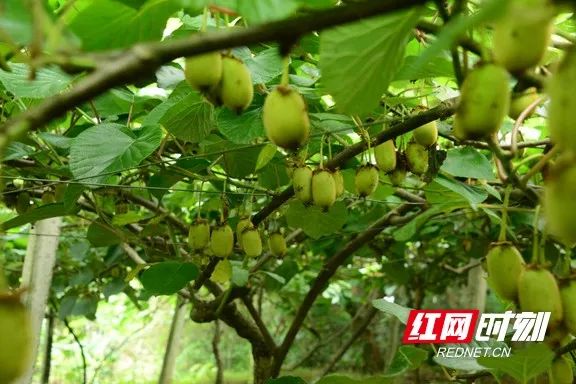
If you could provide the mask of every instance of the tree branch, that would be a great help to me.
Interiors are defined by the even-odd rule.
[[[370,241],[390,224],[395,217],[402,216],[410,211],[415,206],[412,204],[403,204],[390,212],[374,223],[366,230],[351,240],[346,246],[325,262],[321,270],[311,285],[311,287],[301,304],[285,337],[276,354],[274,364],[274,374],[277,375],[280,371],[283,362],[313,304],[317,298],[326,288],[330,279],[333,277],[337,270],[346,260],[350,256],[364,245]],[[412,219],[412,214],[405,218]]]

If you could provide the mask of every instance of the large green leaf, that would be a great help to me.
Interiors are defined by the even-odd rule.
[[[14,43],[27,45],[31,40],[32,36],[32,15],[29,8],[29,4],[21,0],[3,0],[0,6],[0,32],[11,39]]]
[[[434,356],[433,359],[436,363],[452,369],[467,371],[478,371],[486,369],[478,363],[477,358],[465,356],[457,358],[440,356]],[[467,344],[466,348],[482,348],[485,350],[497,348],[507,348],[506,343],[494,340],[484,341],[479,341],[473,340],[471,343]],[[454,346],[460,347],[463,345],[447,345],[447,347]]]
[[[10,65],[12,72],[6,72],[0,69],[0,80],[6,89],[16,97],[37,98],[43,98],[55,95],[63,91],[71,82],[71,77],[65,74],[59,70],[54,68],[43,68],[37,71],[35,80],[29,80],[30,71],[29,67],[24,64],[14,63]]]
[[[420,348],[409,345],[400,346],[396,352],[392,361],[386,372],[387,376],[398,376],[404,374],[409,371],[419,368],[422,363],[428,358],[428,352]]]
[[[243,16],[251,23],[259,23],[281,19],[286,17],[293,13],[299,7],[295,0],[242,0],[238,2],[238,11]]]
[[[0,225],[0,229],[5,230],[41,220],[73,214],[78,211],[77,206],[67,207],[62,203],[55,203],[38,207],[16,217],[6,221]]]
[[[477,359],[480,364],[488,368],[500,370],[513,377],[521,383],[525,384],[531,379],[547,371],[551,364],[554,358],[554,354],[549,347],[542,343],[532,344],[524,348],[518,350],[508,358],[496,357],[481,357]]]
[[[322,80],[327,90],[334,98],[338,109],[351,114],[362,114],[373,110],[378,104],[379,99],[386,90],[401,66],[404,57],[405,47],[418,20],[420,14],[419,10],[412,10],[407,12],[403,12],[365,20],[332,29],[321,34],[320,65],[322,76]]]
[[[266,49],[254,55],[252,53],[249,49],[238,49],[233,52],[242,59],[251,72],[253,84],[264,84],[281,75],[283,68],[283,62],[278,49],[274,47]]]
[[[204,100],[198,92],[191,92],[177,103],[169,107],[159,122],[172,134],[180,139],[194,143],[198,143],[208,136],[215,127],[214,110],[213,105]]]
[[[260,108],[259,108],[245,112],[240,116],[227,109],[222,109],[218,114],[218,129],[227,139],[236,144],[248,144],[254,142],[255,139],[265,136],[265,134],[261,114],[263,109]]]
[[[393,379],[380,376],[370,378],[354,379],[347,376],[339,375],[338,374],[326,376],[319,380],[316,384],[384,384],[393,383]]]
[[[136,131],[132,131],[119,124],[101,124],[88,129],[73,139],[70,151],[70,169],[74,177],[84,183],[103,183],[113,173],[136,166],[159,146],[163,135],[161,129],[158,125],[145,126]]]
[[[313,206],[307,207],[297,200],[293,200],[286,212],[286,216],[289,226],[296,228],[300,228],[309,236],[316,239],[326,235],[332,234],[341,229],[346,222],[347,218],[347,209],[345,203],[340,201],[335,203],[328,212],[324,212],[321,207]]]
[[[120,48],[126,47],[138,42],[160,40],[168,18],[180,7],[177,1],[171,0],[148,0],[142,7],[138,9],[114,0],[99,0],[93,2],[88,6],[80,11],[70,23],[70,29],[81,39],[84,50],[98,50]]]
[[[169,261],[152,265],[141,274],[140,279],[145,289],[155,295],[170,295],[176,293],[197,277],[199,272],[198,268],[193,263],[182,263],[173,261]]]
[[[441,170],[457,177],[461,177],[490,180],[494,179],[494,173],[490,161],[481,153],[477,150],[471,147],[459,147],[457,148],[453,148],[447,151],[447,157],[442,165]]]
[[[113,227],[107,224],[103,221],[98,219],[91,224],[88,228],[87,233],[87,239],[93,246],[98,247],[105,247],[120,244],[123,240],[123,236],[121,232]]]
[[[404,324],[406,324],[408,319],[409,313],[411,309],[397,304],[389,301],[383,298],[381,299],[377,299],[372,301],[373,306],[379,310],[386,313],[390,314],[394,316]]]

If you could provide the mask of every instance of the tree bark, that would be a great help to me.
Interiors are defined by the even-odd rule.
[[[159,382],[159,384],[168,384],[172,383],[176,360],[180,349],[179,341],[180,341],[186,317],[185,312],[186,308],[179,298],[177,301],[166,348],[161,372]]]
[[[30,312],[32,332],[31,357],[28,368],[25,375],[16,383],[21,384],[26,384],[31,383],[38,353],[41,330],[46,311],[46,304],[49,296],[54,265],[56,260],[56,253],[59,242],[61,219],[60,217],[38,221],[31,230],[31,235],[28,241],[27,250],[24,263],[21,286],[27,289],[22,301]]]

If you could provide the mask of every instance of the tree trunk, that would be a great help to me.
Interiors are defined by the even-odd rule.
[[[186,308],[183,304],[180,299],[178,299],[176,305],[166,349],[160,377],[159,384],[169,384],[172,382],[176,359],[179,352],[179,342],[181,338],[182,332],[186,317]]]
[[[479,265],[473,268],[468,271],[468,292],[470,300],[468,306],[471,308],[480,310],[482,312],[484,311],[486,302],[487,286],[487,282],[484,271],[479,262]]]
[[[55,317],[52,310],[48,315],[48,320],[46,338],[46,343],[43,362],[42,376],[41,380],[42,384],[49,384],[50,380],[51,366],[51,358],[53,342],[53,337],[55,321]]]
[[[24,298],[24,303],[31,315],[32,339],[32,350],[30,362],[26,374],[16,383],[23,384],[31,383],[39,347],[39,342],[42,326],[46,311],[46,304],[49,296],[53,270],[56,259],[56,252],[58,247],[59,241],[61,218],[52,218],[36,222],[31,231],[31,235],[28,241],[27,250],[24,263],[21,286],[27,289]]]
[[[254,362],[254,366],[253,370],[254,376],[253,384],[265,384],[267,380],[273,376],[273,372],[274,360],[273,356],[265,351],[260,351],[259,348],[252,346],[252,353]]]

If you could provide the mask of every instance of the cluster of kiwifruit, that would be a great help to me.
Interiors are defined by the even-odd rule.
[[[251,76],[250,72],[244,62],[231,54],[224,54],[217,51],[186,58],[185,63],[185,78],[191,86],[201,92],[212,102],[216,105],[223,105],[236,113],[240,113],[246,109],[252,102],[254,93]]]
[[[222,223],[212,228],[207,220],[199,218],[190,226],[188,238],[188,244],[193,251],[200,252],[207,252],[212,255],[222,259],[218,264],[212,277],[214,281],[225,282],[229,280],[231,275],[231,265],[228,259],[234,252],[234,232],[227,222]],[[248,257],[254,258],[258,257],[262,254],[263,248],[262,238],[259,229],[254,225],[249,217],[244,217],[237,222],[236,231],[236,242],[240,250]],[[287,247],[285,239],[280,231],[275,231],[270,234],[268,238],[268,246],[271,253],[277,257],[283,257],[287,251]]]
[[[487,138],[497,132],[508,112],[512,118],[516,118],[537,96],[533,90],[516,96],[510,103],[509,73],[515,74],[522,73],[538,65],[542,60],[550,41],[554,17],[558,11],[548,0],[511,0],[504,14],[497,20],[494,26],[493,51],[493,62],[482,62],[468,74],[461,87],[461,99],[454,120],[454,135],[461,140]]]
[[[12,383],[24,374],[30,363],[32,338],[31,327],[29,312],[22,303],[19,293],[10,292],[5,281],[2,268],[0,266],[0,383]]]
[[[551,271],[541,264],[527,265],[518,250],[511,242],[500,242],[492,245],[486,257],[486,265],[488,273],[488,281],[491,288],[498,296],[508,301],[516,303],[520,310],[524,312],[551,312],[548,331],[545,341],[552,347],[558,347],[564,343],[569,334],[576,335],[576,279],[558,279]],[[553,383],[572,383],[572,370],[564,367],[570,367],[569,363],[562,359],[557,359],[554,363],[550,373],[554,379]]]

